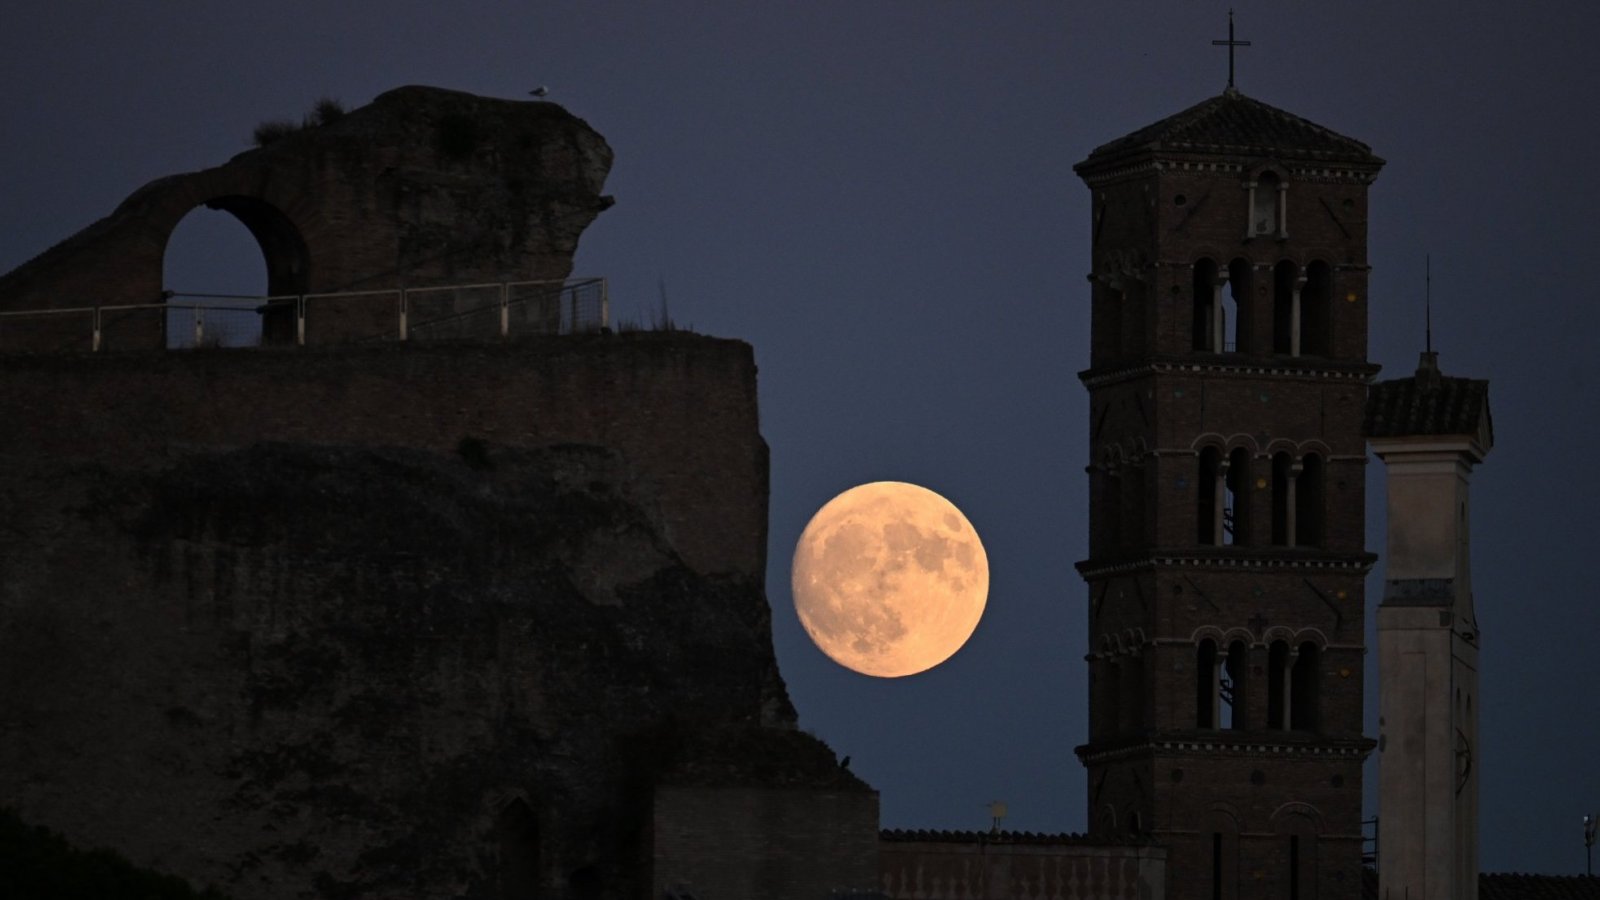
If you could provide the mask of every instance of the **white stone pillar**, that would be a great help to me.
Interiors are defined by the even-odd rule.
[[[1289,548],[1297,545],[1297,482],[1303,468],[1298,462],[1290,465],[1287,477],[1286,492],[1286,526],[1285,530],[1286,544]]]
[[[1290,324],[1290,352],[1292,357],[1298,357],[1301,353],[1302,291],[1308,279],[1302,275],[1295,281],[1291,297]]]
[[[1225,319],[1225,309],[1223,301],[1223,293],[1229,280],[1226,272],[1219,272],[1213,287],[1212,314],[1212,351],[1220,353],[1225,351],[1224,339],[1226,334]]]
[[[1277,189],[1277,236],[1279,240],[1287,239],[1287,192],[1288,186],[1287,182],[1280,180]]]

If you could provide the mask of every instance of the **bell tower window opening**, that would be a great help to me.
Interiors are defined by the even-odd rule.
[[[1294,529],[1295,503],[1295,478],[1290,453],[1280,451],[1272,456],[1272,524],[1271,543],[1275,546],[1293,546],[1295,537]]]
[[[1233,730],[1244,730],[1247,726],[1246,708],[1248,708],[1246,686],[1248,667],[1248,647],[1244,642],[1235,640],[1228,645],[1219,683],[1219,695],[1223,704],[1223,720],[1220,727]]]
[[[1218,717],[1218,656],[1217,643],[1208,637],[1200,642],[1196,660],[1196,727],[1200,729],[1209,729],[1217,727]]]
[[[1321,457],[1316,454],[1308,454],[1303,458],[1298,476],[1294,481],[1291,495],[1294,511],[1292,520],[1294,524],[1291,539],[1293,545],[1312,547],[1321,547],[1324,540],[1324,472],[1325,466]]]
[[[1290,726],[1293,730],[1315,731],[1320,729],[1319,713],[1320,697],[1320,651],[1315,643],[1306,642],[1301,644],[1293,664],[1291,677]]]
[[[1295,263],[1283,259],[1273,269],[1273,354],[1300,356],[1301,309],[1301,295],[1305,280]]]
[[[1194,263],[1192,283],[1193,317],[1192,322],[1192,350],[1199,352],[1221,352],[1224,345],[1223,334],[1223,311],[1221,303],[1221,295],[1227,276],[1220,276],[1216,262],[1207,258]]]
[[[1268,728],[1284,730],[1288,723],[1289,684],[1291,657],[1288,644],[1280,640],[1270,644],[1268,659]]]
[[[1297,331],[1300,338],[1299,350],[1293,355],[1331,356],[1332,272],[1328,263],[1318,260],[1308,265],[1301,294],[1299,327]]]
[[[1224,336],[1223,351],[1228,352],[1250,352],[1252,345],[1250,334],[1250,325],[1253,318],[1251,310],[1251,298],[1253,279],[1253,265],[1245,259],[1235,258],[1229,265],[1227,276],[1230,301],[1223,309],[1223,332]]]
[[[1223,514],[1223,543],[1234,546],[1242,546],[1250,543],[1250,455],[1247,449],[1240,447],[1230,452],[1224,480],[1225,504]]]
[[[1197,542],[1202,545],[1217,545],[1221,543],[1224,510],[1222,502],[1225,489],[1222,483],[1224,477],[1221,452],[1217,447],[1205,447],[1199,455],[1197,485],[1198,496],[1197,509]]]

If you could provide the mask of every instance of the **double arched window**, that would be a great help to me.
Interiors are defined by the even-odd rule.
[[[1206,729],[1246,729],[1248,721],[1247,685],[1249,669],[1249,647],[1244,640],[1233,640],[1220,650],[1218,642],[1210,637],[1199,642],[1196,661],[1196,727]]]
[[[1267,726],[1272,729],[1316,731],[1321,728],[1320,715],[1321,649],[1314,641],[1304,641],[1293,647],[1288,640],[1279,639],[1272,642],[1268,649]]]
[[[1297,457],[1287,449],[1279,450],[1259,462],[1250,448],[1236,447],[1225,454],[1220,446],[1208,445],[1198,450],[1196,477],[1196,542],[1203,546],[1247,546],[1265,539],[1275,547],[1322,547],[1325,540],[1325,499],[1326,463],[1321,451],[1307,451]],[[1270,528],[1257,533],[1252,522],[1253,494],[1271,484]],[[1264,476],[1258,480],[1254,473],[1259,465]],[[1270,468],[1270,482],[1264,475]]]
[[[1250,324],[1252,320],[1251,303],[1254,266],[1245,258],[1234,258],[1224,270],[1214,259],[1202,258],[1192,266],[1192,349],[1198,352],[1249,352],[1253,349]]]
[[[1332,352],[1331,331],[1333,280],[1331,267],[1323,260],[1314,260],[1303,271],[1292,261],[1282,260],[1273,268],[1273,353],[1298,357],[1303,355],[1328,356]]]

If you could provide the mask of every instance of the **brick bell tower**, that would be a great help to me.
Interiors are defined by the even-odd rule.
[[[1091,550],[1078,568],[1088,587],[1090,736],[1076,752],[1087,769],[1090,834],[1105,839],[1144,837],[1168,848],[1168,897],[1357,900],[1361,890],[1361,765],[1374,743],[1362,735],[1363,582],[1375,558],[1364,549],[1364,397],[1377,367],[1367,362],[1367,189],[1384,163],[1364,144],[1243,95],[1231,86],[1222,94],[1098,148],[1074,168],[1092,192],[1092,331],[1090,368],[1079,375],[1090,394]]]

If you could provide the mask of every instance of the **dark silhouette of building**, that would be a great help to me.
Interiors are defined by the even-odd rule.
[[[1362,735],[1363,583],[1375,557],[1363,547],[1365,448],[1362,421],[1367,382],[1378,369],[1367,361],[1367,190],[1383,163],[1366,145],[1230,89],[1222,94],[1098,148],[1074,168],[1092,191],[1092,358],[1080,377],[1090,394],[1091,547],[1079,570],[1088,585],[1090,735],[1077,752],[1087,770],[1089,835],[1104,840],[1146,837],[1167,849],[1168,898],[1265,897],[1355,900],[1361,893],[1361,765],[1375,743]]]

